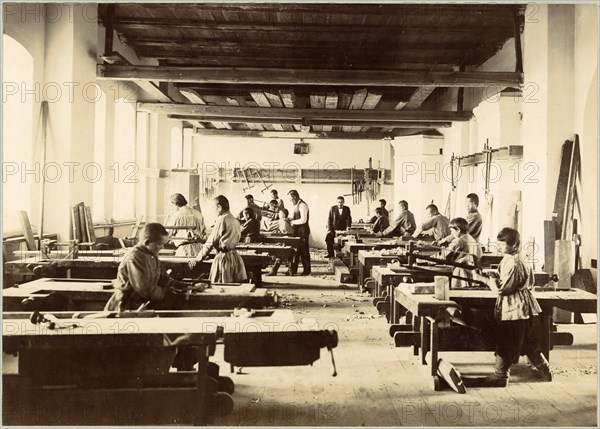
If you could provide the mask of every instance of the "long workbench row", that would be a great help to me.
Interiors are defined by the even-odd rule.
[[[83,257],[76,259],[41,259],[35,257],[4,263],[4,278],[9,282],[8,286],[43,277],[66,278],[103,279],[115,279],[119,264],[123,257],[122,255],[114,256]],[[193,269],[189,267],[189,263],[193,258],[165,256],[158,256],[166,270],[171,270],[170,276],[177,279],[198,279],[209,274],[212,263],[212,259],[205,260],[197,263]],[[262,286],[262,269],[266,268],[271,261],[271,257],[267,255],[251,253],[241,253],[247,271],[257,286]]]
[[[433,388],[439,390],[448,385],[460,393],[465,393],[468,386],[484,386],[486,378],[463,376],[450,363],[442,358],[441,353],[447,351],[492,351],[496,348],[493,337],[494,327],[494,310],[498,293],[481,286],[451,290],[445,299],[435,298],[433,280],[436,275],[448,276],[454,267],[440,265],[423,267],[405,267],[392,269],[386,266],[373,266],[370,286],[374,294],[373,303],[389,322],[389,333],[397,347],[412,347],[414,355],[419,357],[420,364],[424,368]],[[559,345],[573,345],[574,337],[569,332],[560,332],[553,321],[554,308],[581,313],[597,313],[597,296],[579,289],[557,290],[547,285],[549,276],[538,276],[544,286],[534,287],[534,294],[543,311],[539,317],[538,334],[543,354],[549,359],[552,348]]]
[[[218,342],[223,342],[225,362],[238,367],[309,365],[319,358],[321,348],[333,349],[337,344],[337,332],[320,329],[315,323],[296,322],[290,310],[259,310],[236,318],[236,311],[170,311],[161,312],[80,314],[67,313],[39,314],[5,312],[3,316],[3,352],[19,355],[19,374],[3,374],[3,423],[11,425],[37,425],[41,424],[68,425],[183,424],[206,425],[214,416],[226,414],[233,409],[233,384],[229,378],[219,376],[219,367],[209,361]],[[171,368],[180,355],[196,364],[195,370],[190,366],[182,371],[172,372]]]
[[[21,285],[3,290],[3,344],[5,352],[17,354],[19,374],[3,373],[3,390],[4,398],[3,423],[25,425],[53,424],[60,425],[190,424],[204,425],[232,410],[234,385],[232,380],[219,374],[219,366],[209,360],[218,345],[223,347],[225,361],[235,367],[310,365],[319,358],[321,348],[334,349],[337,345],[337,332],[321,329],[314,320],[296,320],[291,311],[270,308],[278,305],[278,295],[260,288],[261,270],[274,258],[286,259],[293,255],[293,246],[274,244],[242,244],[237,248],[256,284],[213,284],[204,291],[170,291],[162,302],[154,302],[143,312],[102,312],[103,307],[114,291],[112,281],[124,252],[80,251],[77,259],[41,259],[37,253],[5,264],[5,274]],[[176,258],[163,252],[159,257],[173,278],[199,278],[210,271],[211,260],[200,262],[191,270],[188,264],[191,258]],[[272,237],[278,244],[283,237]],[[65,257],[54,251],[53,257]]]
[[[15,284],[42,277],[63,277],[105,279],[116,277],[116,270],[127,249],[117,250],[80,250],[75,260],[67,252],[60,250],[51,252],[43,255],[38,251],[21,251],[14,253],[19,259],[4,263],[4,287],[9,287]],[[276,259],[280,259],[283,263],[291,261],[301,241],[298,237],[279,235],[265,235],[260,237],[258,243],[240,243],[236,248],[241,255],[247,271],[256,285],[262,286],[262,270]],[[166,268],[172,270],[171,275],[175,278],[197,278],[210,272],[212,259],[199,262],[193,270],[186,266],[191,259],[174,257],[174,250],[165,249],[160,252],[160,258]]]

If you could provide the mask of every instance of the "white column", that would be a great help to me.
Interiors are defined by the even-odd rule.
[[[492,164],[490,168],[489,200],[485,198],[485,163],[469,168],[469,192],[476,192],[480,198],[480,211],[485,220],[480,241],[483,243],[496,241],[497,232],[503,227],[513,225],[509,220],[520,190],[522,199],[522,183],[524,175],[520,159],[504,160],[496,158],[492,154]],[[474,110],[476,121],[478,139],[475,152],[481,152],[487,141],[493,149],[515,145],[520,145],[521,125],[521,95],[517,92],[501,92],[481,102]],[[491,213],[489,209],[489,201],[491,201]]]
[[[573,62],[574,46],[574,5],[543,5],[539,4],[535,16],[537,22],[526,23],[523,35],[524,43],[524,80],[521,137],[524,147],[523,172],[522,182],[524,203],[523,210],[523,236],[534,236],[539,249],[536,254],[536,266],[541,266],[543,262],[544,236],[543,221],[551,218],[555,199],[561,155],[561,147],[565,140],[573,138],[575,132],[573,114],[574,66]]]
[[[424,217],[425,207],[433,201],[442,212],[444,208],[446,200],[442,194],[443,182],[443,158],[441,152],[445,139],[441,136],[429,136],[418,135],[414,136],[395,137],[392,142],[394,150],[394,196],[393,207],[396,208],[399,200],[406,200],[409,204],[409,209],[414,213],[418,224]]]
[[[44,230],[57,232],[63,241],[71,237],[71,206],[83,201],[87,206],[92,204],[92,182],[85,174],[93,171],[84,169],[94,161],[95,108],[93,99],[84,89],[84,84],[96,82],[96,56],[94,51],[90,56],[89,48],[96,48],[97,24],[90,19],[89,5],[59,5],[63,12],[61,19],[46,22],[45,41],[45,64],[43,97],[49,101],[49,113],[46,167],[53,163],[60,167],[61,176],[58,180],[46,180]],[[54,173],[48,168],[48,174],[50,179],[54,179]]]

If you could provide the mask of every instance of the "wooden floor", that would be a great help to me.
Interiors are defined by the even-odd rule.
[[[285,306],[294,310],[299,318],[315,318],[321,327],[338,329],[340,344],[334,351],[338,374],[333,378],[330,354],[322,349],[320,360],[312,367],[270,368],[247,368],[240,374],[230,374],[236,384],[234,396],[236,407],[232,414],[216,421],[217,425],[282,426],[286,425],[384,426],[597,426],[596,325],[561,325],[560,329],[574,333],[576,346],[558,347],[552,351],[551,360],[556,372],[555,382],[550,383],[533,380],[525,363],[514,367],[512,381],[507,388],[472,388],[463,396],[450,391],[436,392],[431,390],[410,351],[393,347],[385,319],[377,315],[369,297],[359,295],[355,289],[341,288],[326,275],[317,275],[313,278],[293,278],[295,282],[309,287],[293,286],[289,277],[266,278],[276,284],[267,285],[283,296]],[[444,353],[464,373],[493,371],[493,353]],[[467,361],[478,363],[469,367],[459,364]],[[223,363],[222,368],[227,372],[227,366]]]
[[[337,329],[340,342],[334,353],[338,376],[333,378],[331,359],[328,351],[322,350],[320,359],[311,367],[267,368],[244,368],[242,374],[229,374],[229,367],[222,359],[222,348],[217,348],[216,360],[221,366],[222,375],[231,376],[236,385],[234,413],[214,421],[215,425],[276,426],[500,426],[597,426],[596,325],[561,325],[560,329],[574,333],[576,346],[558,347],[550,355],[556,374],[554,383],[537,382],[529,377],[529,370],[523,363],[514,368],[512,381],[507,388],[472,388],[463,396],[452,391],[434,392],[430,388],[410,351],[393,347],[385,319],[377,314],[369,297],[359,295],[356,289],[338,285],[323,267],[315,266],[311,277],[267,277],[268,287],[277,291],[283,299],[283,307],[294,310],[298,318],[314,318],[322,329]],[[493,353],[447,353],[448,359],[465,372],[492,372]],[[477,362],[476,366],[460,365],[466,361]],[[5,355],[3,361],[11,367],[11,359]]]

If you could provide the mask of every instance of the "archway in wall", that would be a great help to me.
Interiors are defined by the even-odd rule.
[[[35,96],[33,92],[34,86],[34,64],[33,57],[26,48],[10,36],[3,34],[3,59],[2,70],[4,87],[2,140],[3,144],[3,190],[2,195],[3,213],[3,228],[5,233],[12,231],[20,231],[19,211],[24,210],[30,213],[31,205],[31,187],[40,177],[33,173],[37,167],[33,165],[34,123],[34,110]],[[31,174],[23,175],[26,168]]]

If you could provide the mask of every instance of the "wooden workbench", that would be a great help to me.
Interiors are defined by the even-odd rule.
[[[114,292],[112,281],[107,281],[88,279],[65,279],[43,278],[3,290],[3,311],[101,311]],[[257,309],[277,305],[278,296],[264,289],[257,289],[255,284],[243,283],[234,285],[216,284],[202,292],[196,293],[173,292],[167,294],[164,300],[152,303],[149,308],[156,309],[184,310],[189,309],[232,309],[238,307]]]
[[[423,269],[419,269],[408,267],[394,268],[392,269],[387,266],[374,265],[371,269],[371,276],[374,284],[371,288],[373,291],[373,303],[380,313],[385,315],[389,323],[398,323],[398,305],[394,298],[395,287],[402,283],[406,283],[408,278],[412,283],[424,283],[433,282],[436,275],[450,275],[453,271],[453,267],[446,265],[420,265]],[[535,286],[549,286],[549,277],[547,273],[541,272],[535,272]],[[489,257],[493,262],[495,257]]]
[[[498,293],[488,290],[451,290],[447,300],[438,300],[432,295],[424,295],[412,294],[408,284],[402,283],[395,288],[394,299],[407,314],[406,324],[392,326],[390,330],[397,346],[412,346],[419,356],[421,365],[426,366],[434,389],[439,390],[442,385],[440,377],[440,351],[477,351],[494,350],[493,340],[490,334],[493,321],[493,312]],[[543,311],[539,318],[539,335],[542,351],[549,360],[553,345],[570,345],[573,341],[572,335],[555,331],[552,318],[554,307],[584,313],[596,313],[597,299],[595,295],[577,288],[565,291],[548,290],[534,293]],[[446,310],[453,307],[459,307],[461,311],[460,319],[449,323]],[[464,386],[481,381],[464,378]],[[444,368],[452,368],[451,364],[444,362]]]
[[[116,278],[117,268],[123,257],[121,253],[110,256],[103,256],[93,257],[83,256],[76,259],[41,259],[34,257],[4,263],[4,269],[5,287],[43,277],[63,278],[112,279]],[[197,279],[202,275],[210,272],[212,259],[198,262],[192,270],[188,264],[193,258],[167,256],[159,255],[159,259],[167,270],[171,270],[171,277],[178,279],[188,278]],[[240,252],[246,268],[246,270],[258,287],[262,286],[262,269],[266,268],[271,260],[270,256],[262,254]]]
[[[358,265],[358,281],[359,291],[362,293],[365,286],[365,280],[370,277],[372,277],[372,268],[375,266],[385,266],[389,263],[396,261],[405,265],[408,261],[408,257],[406,254],[390,255],[384,255],[379,251],[360,250],[357,255]]]
[[[402,269],[391,269],[386,266],[373,266],[371,273],[375,283],[373,303],[379,312],[385,316],[389,323],[398,323],[401,312],[399,308],[399,304],[395,301],[394,296],[395,288],[407,279],[410,279],[413,283],[432,282],[436,274],[443,275],[447,275],[452,273],[454,267],[444,266],[428,266],[426,271],[415,269],[411,269],[407,267]]]
[[[371,231],[363,230],[355,231],[336,231],[335,243],[341,250],[346,242],[351,241],[362,242],[363,239],[374,239],[381,238]]]
[[[281,242],[257,242],[255,243],[239,243],[235,248],[242,252],[253,252],[257,254],[266,254],[284,261],[291,261],[295,252],[295,247]],[[43,258],[42,253],[38,250],[23,250],[14,252],[14,256],[18,257],[21,259],[29,258],[48,259],[69,259],[69,252],[61,249],[60,250],[52,251],[48,254],[48,258]],[[78,250],[78,259],[92,258],[97,257],[119,257],[125,254],[130,248],[125,249],[107,250]],[[160,256],[175,256],[176,249],[162,249],[159,253]]]
[[[52,424],[57,425],[207,424],[211,415],[223,407],[234,408],[231,397],[218,389],[219,383],[215,380],[214,365],[208,362],[218,339],[222,338],[225,350],[225,361],[235,366],[273,366],[310,365],[319,358],[321,348],[334,349],[337,345],[337,332],[319,330],[315,324],[296,322],[290,310],[265,310],[256,312],[250,317],[234,317],[231,311],[177,311],[133,313],[115,319],[113,312],[102,318],[72,318],[72,313],[54,313],[60,323],[52,329],[48,324],[31,324],[29,313],[3,313],[3,348],[6,353],[18,353],[19,374],[3,374],[4,403],[3,410],[3,424],[26,425]],[[173,360],[181,347],[195,352],[198,366],[196,371],[168,372]]]
[[[293,247],[297,250],[300,244],[301,238],[296,236],[290,235],[285,235],[277,233],[273,233],[261,231],[259,237],[255,239],[257,243],[283,244],[284,245]]]
[[[400,264],[407,264],[408,260],[407,256],[401,254],[397,255],[392,255],[382,254],[381,250],[358,250],[357,260],[358,262],[358,283],[361,294],[365,284],[365,279],[372,277],[372,268],[376,266],[384,266],[397,260]],[[482,255],[480,262],[483,268],[496,267],[502,258],[502,255],[488,254],[487,253]],[[414,245],[414,250],[417,250],[421,255],[432,256],[439,252],[437,248],[430,246],[418,246]],[[397,246],[400,249],[407,249],[409,243],[404,241],[401,245]],[[425,276],[426,279],[431,276]],[[374,297],[380,296],[376,294]]]
[[[372,230],[374,223],[364,222],[353,222],[351,225],[351,229],[361,229]]]
[[[296,248],[293,246],[282,243],[257,242],[255,243],[251,243],[237,244],[236,249],[240,251],[254,252],[258,254],[266,254],[274,258],[280,259],[284,263],[292,261]]]
[[[349,268],[357,267],[358,261],[358,252],[361,250],[371,250],[392,249],[402,247],[403,243],[399,240],[394,239],[394,240],[379,238],[381,239],[366,239],[359,243],[354,241],[347,241],[344,245],[343,249],[344,255],[349,261]]]

